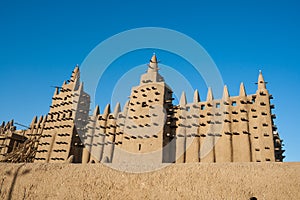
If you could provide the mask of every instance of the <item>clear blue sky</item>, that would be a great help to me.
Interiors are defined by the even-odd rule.
[[[179,31],[193,38],[205,48],[218,66],[224,81],[228,85],[231,96],[238,95],[239,83],[243,81],[249,94],[255,92],[258,70],[262,68],[265,79],[269,82],[268,89],[273,95],[276,108],[274,112],[277,116],[276,122],[281,136],[284,140],[287,157],[285,161],[300,161],[299,147],[300,139],[299,127],[300,123],[299,117],[300,109],[299,103],[300,63],[300,20],[300,3],[296,1],[257,1],[202,1],[198,0],[190,1],[156,1],[124,1],[120,0],[104,1],[13,1],[0,1],[0,77],[1,89],[0,120],[8,121],[13,118],[20,123],[29,124],[34,115],[45,115],[48,111],[54,89],[49,86],[56,85],[61,85],[63,81],[69,78],[71,72],[76,64],[80,64],[91,50],[102,41],[115,34],[129,29],[141,27],[163,27]],[[152,53],[148,52],[135,54],[140,55],[138,59],[148,61]],[[199,80],[200,96],[206,96],[205,88]],[[169,60],[162,51],[158,57],[162,60]],[[132,59],[124,59],[129,67]],[[133,66],[143,63],[132,62]],[[99,100],[100,107],[104,103]]]

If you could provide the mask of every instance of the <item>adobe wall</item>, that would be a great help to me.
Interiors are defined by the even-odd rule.
[[[36,163],[32,164],[0,164],[0,199],[8,199],[10,196],[13,199],[249,199],[254,196],[258,199],[300,199],[300,162],[296,163],[196,163],[174,164],[157,171],[139,174],[127,173],[114,170],[100,164],[40,164]]]

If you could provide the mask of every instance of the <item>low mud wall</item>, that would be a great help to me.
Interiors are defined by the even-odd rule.
[[[143,173],[129,173],[116,170],[100,164],[0,164],[0,199],[93,199],[250,199],[254,197],[258,199],[300,199],[300,162],[296,163],[226,163],[222,164],[216,163],[207,164],[203,163],[183,164],[175,164],[167,166],[159,170]],[[140,166],[122,166],[126,168],[138,169]]]

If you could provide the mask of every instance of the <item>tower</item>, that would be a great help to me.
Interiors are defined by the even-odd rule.
[[[79,66],[76,66],[69,81],[65,81],[61,87],[56,87],[55,92],[52,98],[52,102],[44,127],[35,158],[35,162],[67,162],[81,162],[83,145],[82,144],[76,129],[79,126],[85,127],[87,123],[90,100],[89,95],[83,91],[83,84],[80,80]],[[77,122],[75,127],[75,117]]]
[[[153,55],[148,66],[147,72],[141,76],[140,85],[133,87],[131,93],[125,118],[124,126],[121,130],[123,131],[122,143],[120,147],[126,157],[125,159],[119,156],[118,158],[121,163],[123,159],[127,161],[129,160],[133,162],[139,160],[142,164],[143,162],[156,163],[169,162],[173,159],[175,151],[170,149],[175,147],[169,144],[172,140],[172,136],[170,133],[170,124],[167,124],[168,113],[172,106],[172,91],[168,85],[164,82],[164,78],[158,73],[158,62],[155,54]]]
[[[266,82],[265,82],[261,71],[260,70],[257,85],[257,90],[255,95],[252,95],[251,104],[249,127],[251,133],[252,153],[252,158],[254,162],[275,161],[274,148],[274,139],[273,132],[276,131],[276,127],[273,122],[273,117],[271,109],[275,106],[270,104],[270,100],[271,96],[266,88]]]

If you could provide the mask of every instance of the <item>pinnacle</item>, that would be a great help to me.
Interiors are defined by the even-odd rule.
[[[259,90],[264,89],[266,89],[266,81],[265,83],[264,78],[262,74],[262,72],[260,69],[259,74],[258,80],[257,85],[258,83],[258,88]]]
[[[240,91],[239,96],[246,96],[246,93],[245,88],[243,82],[241,82],[240,87]]]
[[[180,106],[185,106],[187,103],[185,92],[183,90],[180,100]]]
[[[212,101],[213,99],[212,89],[209,87],[207,95],[207,101]]]
[[[194,98],[193,99],[194,103],[196,103],[200,102],[200,99],[198,90],[196,89],[194,93]]]
[[[229,96],[229,92],[228,89],[226,85],[224,85],[223,94],[223,99],[225,99],[225,100],[229,98],[230,94]]]
[[[94,110],[93,115],[96,116],[100,114],[100,110],[99,105],[97,105]]]
[[[118,102],[115,107],[113,115],[115,116],[113,117],[117,117],[118,113],[122,111],[121,110],[120,103]]]
[[[154,53],[150,61],[150,62],[154,63],[158,63],[157,62],[156,54]]]
[[[104,110],[103,115],[106,116],[110,113],[110,104],[107,104]]]
[[[148,73],[151,72],[157,72],[158,70],[158,63],[155,53],[150,60],[150,62],[148,66]]]

